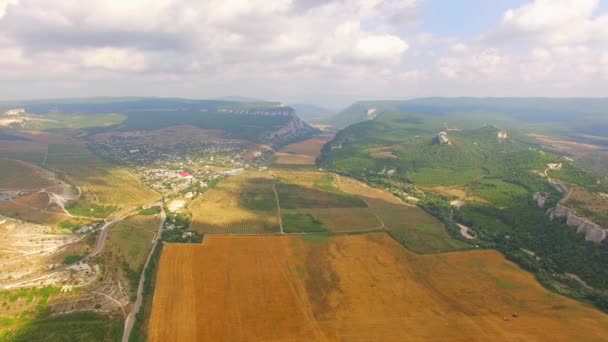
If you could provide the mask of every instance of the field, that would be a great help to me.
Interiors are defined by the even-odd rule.
[[[94,341],[107,342],[120,340],[122,333],[122,322],[118,319],[92,313],[79,313],[62,316],[45,318],[30,322],[21,328],[11,332],[4,336],[0,336],[0,340],[8,342],[29,341],[43,341],[52,342],[75,341]]]
[[[93,204],[113,205],[121,207],[125,206],[134,207],[150,203],[158,196],[142,184],[135,175],[125,168],[113,166],[101,160],[94,155],[81,143],[66,143],[50,144],[45,165],[66,175],[81,188],[85,195],[83,202]]]
[[[52,175],[47,171],[35,165],[17,160],[1,160],[2,166],[0,169],[0,191],[5,190],[32,190],[49,189],[58,186],[59,181],[53,179]]]
[[[35,223],[44,224],[55,226],[64,221],[72,219],[55,205],[50,203],[48,194],[36,192],[30,194],[24,195],[10,201],[0,201],[0,214],[11,217],[16,218]]]
[[[152,241],[157,231],[160,222],[158,217],[154,216],[144,216],[139,215],[132,216],[122,221],[110,230],[109,237],[109,241],[113,244],[117,246],[126,262],[133,271],[138,272],[143,265],[148,255],[152,245]]]
[[[364,199],[371,211],[382,224],[381,226],[396,240],[412,251],[419,253],[434,253],[468,249],[473,246],[461,241],[451,238],[440,221],[418,207],[404,204],[400,199],[385,191],[371,188],[365,184],[348,178],[340,177],[338,182],[340,189],[359,196]]]
[[[44,144],[29,140],[25,141],[8,141],[2,140],[0,144],[0,159],[16,159],[34,163],[41,163],[44,159],[45,154],[47,150],[47,146]]]
[[[358,341],[455,340],[540,340],[547,338],[547,332],[564,340],[599,340],[608,335],[608,316],[585,305],[545,291],[531,276],[493,251],[483,251],[437,255],[417,255],[407,251],[382,232],[363,235],[315,238],[295,236],[235,237],[208,236],[202,245],[167,245],[162,255],[149,333],[149,341],[287,340],[294,341],[354,340]]]
[[[277,182],[268,172],[246,172],[241,174],[227,178],[189,204],[188,209],[192,214],[191,229],[205,234],[248,233],[270,233],[279,231],[279,224],[277,214],[276,202],[272,186]]]
[[[0,145],[0,158],[9,158],[26,161],[38,164],[58,174],[58,178],[79,186],[85,195],[79,200],[86,205],[111,205],[119,207],[134,207],[150,203],[158,196],[149,190],[126,168],[111,165],[97,157],[88,150],[84,142],[77,140],[65,135],[43,132],[30,133],[21,135],[29,141],[3,141]],[[45,171],[36,167],[40,172]]]
[[[314,165],[316,160],[320,153],[323,146],[329,140],[321,138],[313,138],[304,141],[287,145],[275,153],[276,159],[276,164],[289,165]]]
[[[303,215],[310,215],[321,222],[324,227],[329,231],[334,232],[341,232],[364,231],[383,229],[383,224],[370,208],[304,208],[302,209],[294,209],[282,210],[283,225],[286,232],[290,227],[289,222],[286,218],[286,215],[292,215],[296,214]],[[294,231],[303,231],[297,229]]]

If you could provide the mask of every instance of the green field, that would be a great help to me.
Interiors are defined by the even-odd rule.
[[[283,227],[284,227],[283,231],[287,233],[303,232],[307,233],[314,232],[326,232],[327,230],[323,222],[319,220],[310,214],[283,214],[282,217]]]
[[[386,206],[374,208],[374,212],[382,219],[390,236],[413,252],[420,253],[435,253],[453,251],[458,250],[469,249],[473,246],[462,241],[453,239],[446,231],[441,222],[428,214],[418,207],[408,207],[402,206],[386,205]]]
[[[321,190],[314,188],[301,186],[296,184],[280,183],[276,186],[282,208],[288,209],[311,208],[340,208],[363,207],[367,207],[366,203],[358,197],[349,194],[337,192],[330,192]]]
[[[124,259],[132,271],[139,272],[145,261],[152,245],[152,240],[158,228],[159,221],[158,218],[151,216],[133,216],[128,218],[111,228],[109,235],[109,240],[112,244],[116,245]]]
[[[122,335],[123,325],[122,320],[93,313],[76,313],[62,316],[46,318],[35,320],[25,324],[17,329],[7,332],[0,336],[0,341],[11,342],[31,342],[35,341],[56,342],[110,342],[119,341]]]

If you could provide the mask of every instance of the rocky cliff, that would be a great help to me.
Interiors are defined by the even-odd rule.
[[[577,228],[577,233],[585,234],[585,240],[600,243],[606,239],[608,234],[608,230],[586,219],[579,216],[571,209],[559,203],[552,209],[549,212],[550,219],[553,220],[557,218],[566,218],[566,223],[570,226]]]
[[[313,134],[318,132],[318,130],[310,126],[298,117],[293,109],[289,107],[283,107],[284,110],[280,111],[280,115],[290,118],[287,122],[281,126],[277,127],[275,130],[266,132],[262,138],[262,140],[267,141],[275,146],[281,146],[298,140],[302,140],[313,135]]]

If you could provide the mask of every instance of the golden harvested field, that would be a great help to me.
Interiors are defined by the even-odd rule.
[[[406,250],[382,232],[363,235],[309,238],[296,236],[232,237],[207,236],[203,245],[167,245],[162,254],[149,332],[149,341],[398,341],[425,340],[498,341],[531,340],[598,341],[608,337],[608,316],[586,305],[551,293],[542,288],[531,275],[523,271],[493,250],[435,255],[416,255]]]
[[[275,155],[276,157],[276,164],[291,165],[314,165],[318,156],[320,153],[323,146],[329,140],[322,138],[313,138],[304,141],[288,145],[279,150]]]
[[[228,177],[196,199],[187,208],[192,214],[192,220],[191,229],[203,233],[214,233],[218,234],[235,233],[270,233],[279,231],[279,225],[275,198],[272,186],[276,181],[269,172],[247,171],[238,175]]]

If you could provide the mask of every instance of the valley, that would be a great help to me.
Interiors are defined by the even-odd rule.
[[[456,339],[541,339],[548,328],[566,338],[593,339],[608,333],[603,301],[606,296],[604,261],[607,257],[604,240],[589,242],[561,216],[548,213],[563,204],[599,224],[604,224],[607,179],[523,131],[481,124],[469,129],[454,122],[446,131],[444,118],[409,113],[374,111],[373,118],[338,131],[322,125],[320,130],[302,122],[291,108],[268,102],[192,101],[173,99],[130,99],[126,101],[25,103],[17,115],[24,120],[8,122],[0,139],[0,237],[0,298],[4,298],[0,341],[37,339],[41,331],[57,337],[65,331],[78,340],[92,340],[91,329],[103,340],[363,340]]]

